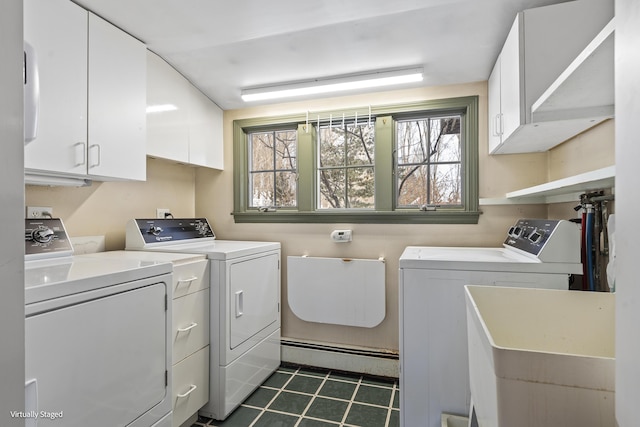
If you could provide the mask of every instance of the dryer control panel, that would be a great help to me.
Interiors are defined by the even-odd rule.
[[[215,235],[211,227],[206,218],[191,218],[173,219],[175,218],[161,219],[152,218],[150,219],[135,219],[130,221],[127,225],[127,248],[138,247],[148,244],[187,241],[193,241],[194,239],[211,238],[215,238]]]
[[[580,238],[578,225],[565,220],[533,219],[519,219],[509,230],[503,245],[508,248],[514,248],[536,257],[545,262],[580,262]]]

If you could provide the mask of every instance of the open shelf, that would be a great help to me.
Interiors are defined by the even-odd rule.
[[[614,45],[615,17],[598,34],[532,106],[532,123],[565,120],[572,120],[580,118],[611,118],[614,114]]]
[[[615,186],[615,166],[611,166],[553,181],[543,184],[507,193],[505,198],[488,198],[480,199],[480,205],[534,204],[545,204],[566,202],[573,201],[579,202],[579,195],[587,191],[612,188]]]

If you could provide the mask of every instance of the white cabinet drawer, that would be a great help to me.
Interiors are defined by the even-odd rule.
[[[173,292],[173,299],[178,298],[185,295],[196,292],[209,287],[209,264],[208,260],[204,260],[195,262],[183,264],[174,264],[173,275],[173,283],[174,287]]]
[[[173,414],[173,427],[178,427],[199,410],[209,399],[209,346],[206,347],[178,363],[173,366],[172,388]]]
[[[178,362],[196,351],[209,344],[209,288],[204,290],[173,300],[173,317],[172,321],[173,343],[173,363]]]

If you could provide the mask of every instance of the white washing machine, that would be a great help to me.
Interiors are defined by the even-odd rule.
[[[481,285],[568,289],[571,274],[583,274],[580,259],[580,234],[577,224],[560,220],[521,219],[509,230],[502,248],[442,247],[407,247],[400,258],[399,267],[400,341],[400,424],[404,427],[441,427],[441,413],[468,414],[471,400],[469,381],[464,285]]]
[[[206,218],[170,219],[135,219],[128,222],[126,236],[126,250],[137,250],[205,254],[210,262],[210,325],[209,402],[199,411],[202,415],[222,421],[280,366],[280,339],[281,335],[280,304],[280,242],[231,241],[217,240]]]
[[[171,378],[170,329],[171,313],[165,301],[171,297],[171,264],[117,259],[104,259],[98,256],[72,256],[73,251],[62,222],[58,219],[25,220],[25,376],[26,402],[23,416],[26,426],[58,426],[81,427],[89,425],[140,427],[171,427]]]

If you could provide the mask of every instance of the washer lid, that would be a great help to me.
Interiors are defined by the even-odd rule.
[[[406,248],[399,261],[400,268],[413,268],[447,270],[460,270],[541,273],[565,273],[580,274],[582,270],[581,264],[565,263],[545,263],[537,259],[516,252],[507,248],[457,247],[423,247],[411,246]]]

